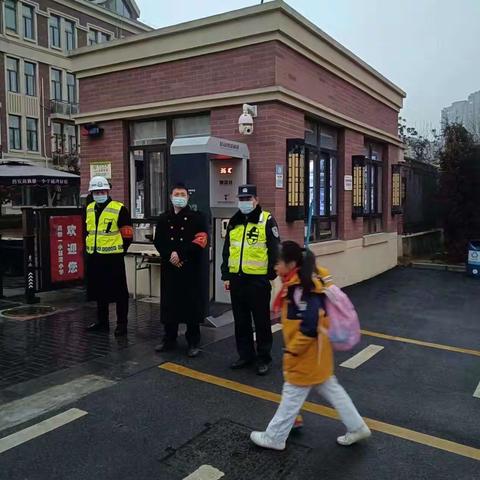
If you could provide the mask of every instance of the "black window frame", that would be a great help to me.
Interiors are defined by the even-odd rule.
[[[369,234],[378,233],[383,231],[383,207],[384,183],[383,179],[385,174],[384,151],[384,146],[383,144],[367,140],[365,144],[364,183],[364,205],[363,209],[364,227],[364,234]],[[374,158],[373,152],[375,148],[381,150],[382,158],[379,160]]]
[[[25,39],[32,40],[36,40],[35,21],[35,10],[33,6],[25,4],[22,4],[22,9],[23,31],[23,36]],[[31,36],[26,34],[28,28],[29,23],[30,27]],[[26,11],[30,11],[31,17],[25,15]]]
[[[51,71],[51,100],[57,101],[59,102],[63,101],[63,90],[62,86],[63,82],[63,71],[61,70],[52,68]],[[59,81],[55,80],[53,75],[55,71],[59,73]],[[57,94],[59,90],[60,95],[58,98]]]
[[[76,77],[73,73],[67,72],[66,75],[67,97],[67,102],[70,104],[77,104],[77,90]],[[73,78],[73,84],[69,82],[69,78],[70,79]]]
[[[7,70],[7,87],[9,92],[16,93],[20,93],[20,83],[19,79],[20,65],[20,60],[16,58],[6,56]],[[13,70],[9,68],[9,61],[15,62],[16,68]],[[11,86],[14,85],[14,88]]]
[[[163,169],[165,177],[165,183],[160,187],[164,190],[161,194],[163,206],[168,206],[168,174],[169,148],[167,143],[157,144],[158,145],[133,146],[129,147],[129,164],[131,169],[133,167],[131,157],[132,159],[133,152],[142,151],[144,170],[144,213],[142,218],[136,217],[135,210],[135,205],[131,205],[132,215],[132,219],[137,220],[144,220],[148,222],[150,220],[156,220],[162,212],[157,215],[152,215],[152,197],[149,186],[150,184],[150,167],[151,155],[155,153],[163,153]],[[130,189],[134,188],[134,185],[130,185]],[[135,196],[131,192],[131,197]],[[135,174],[134,170],[131,174]]]
[[[22,150],[22,120],[21,116],[15,115],[8,115],[8,119],[9,141],[9,150]],[[18,120],[18,127],[12,127],[11,121],[14,118]],[[18,139],[18,144],[17,142]]]
[[[76,47],[76,24],[73,20],[64,19],[65,46],[66,51],[74,50]],[[70,26],[71,30],[68,29],[68,26]]]
[[[37,96],[37,83],[36,79],[37,69],[37,64],[29,61],[24,61],[24,67],[25,89],[25,95],[34,97]],[[33,74],[27,73],[27,65],[33,66]]]
[[[18,33],[18,19],[17,4],[16,0],[5,0],[4,5],[5,26],[6,30],[10,31],[11,32]],[[8,16],[7,11],[9,12],[13,12],[14,18],[14,26],[12,29],[12,27],[8,25]]]
[[[309,242],[319,242],[333,240],[338,238],[338,151],[323,148],[307,144],[305,146],[306,165],[305,169],[306,213],[306,224],[307,224],[311,201],[310,194],[312,187],[313,195],[313,203],[312,222]],[[314,185],[310,186],[310,163],[313,159],[314,163],[314,176],[313,174]],[[322,187],[324,191],[323,198],[323,203],[321,195]],[[323,212],[319,211],[320,205],[323,205]],[[326,231],[330,234],[321,233]],[[334,173],[332,167],[334,162]],[[315,155],[315,159],[311,158]]]
[[[62,42],[61,39],[61,16],[51,14],[49,18],[49,44],[51,48],[61,49]],[[58,39],[58,44],[54,42]],[[53,23],[55,20],[56,24]]]
[[[38,139],[39,141],[38,130],[38,119],[31,117],[26,117],[26,134],[27,150],[33,152],[39,152],[39,144]],[[29,129],[29,121],[33,121],[36,129]]]
[[[339,191],[338,144],[339,130],[323,122],[306,117],[305,122],[315,127],[308,136],[305,131],[305,186],[306,224],[307,226],[310,207],[310,192],[313,191],[313,207],[312,222],[309,242],[320,242],[338,239],[338,205]],[[327,148],[322,145],[322,128],[335,130],[337,141],[336,149]],[[314,160],[313,180],[315,184],[311,187],[310,160]],[[322,203],[321,192],[323,187],[324,193]],[[323,212],[318,210],[323,203]],[[314,136],[314,143],[309,141]],[[321,233],[329,231],[329,234]]]

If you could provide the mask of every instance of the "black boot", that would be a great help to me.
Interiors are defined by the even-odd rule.
[[[126,336],[128,333],[126,324],[118,324],[116,328],[114,333],[115,337],[117,337]]]
[[[176,347],[176,341],[172,341],[162,340],[162,341],[159,345],[155,346],[155,351],[159,353],[170,351],[174,350]]]
[[[87,331],[94,332],[109,332],[109,324],[107,323],[100,323],[96,322],[89,325],[86,329]]]

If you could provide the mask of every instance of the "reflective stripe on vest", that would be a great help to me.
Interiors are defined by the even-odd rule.
[[[101,212],[98,224],[98,230],[96,225],[95,210],[95,202],[90,203],[87,207],[86,220],[86,229],[88,233],[86,239],[86,250],[88,254],[96,253],[106,254],[123,253],[123,240],[118,225],[119,214],[123,204],[116,201],[111,201],[105,209]]]
[[[252,223],[246,225],[238,225],[229,232],[230,244],[228,265],[230,273],[238,273],[241,271],[246,274],[257,275],[266,275],[268,272],[268,257],[266,227],[267,220],[271,217],[269,212],[263,211],[260,216],[258,224]]]

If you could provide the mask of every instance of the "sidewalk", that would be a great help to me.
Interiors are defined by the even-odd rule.
[[[136,344],[157,339],[161,336],[162,330],[158,305],[131,301],[129,314],[129,334],[127,338],[116,339],[113,335],[115,323],[115,312],[112,304],[110,321],[112,329],[110,334],[94,333],[87,333],[84,328],[96,318],[96,307],[94,303],[70,303],[50,301],[41,301],[45,305],[57,305],[58,313],[47,317],[30,320],[11,320],[0,316],[0,390],[6,387],[105,356],[112,352],[116,352]],[[2,308],[8,308],[7,302],[2,302]]]

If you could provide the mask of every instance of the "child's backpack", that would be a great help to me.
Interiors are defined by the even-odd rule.
[[[328,331],[328,336],[334,350],[341,351],[347,351],[353,348],[360,340],[360,327],[358,315],[353,305],[348,297],[339,287],[333,285],[325,289],[325,308],[330,321],[330,325]]]

